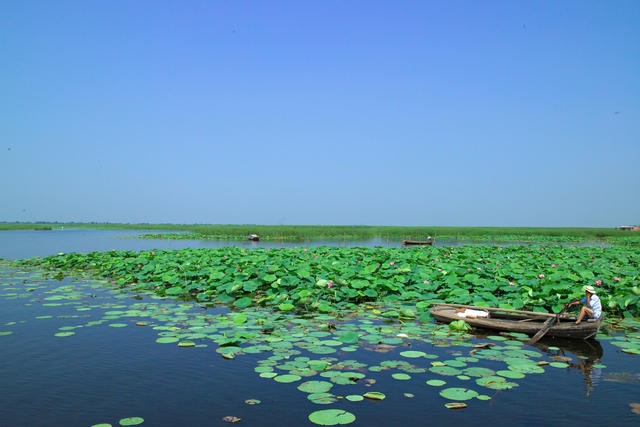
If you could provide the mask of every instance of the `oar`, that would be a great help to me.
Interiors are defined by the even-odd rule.
[[[563,309],[554,317],[552,317],[545,321],[542,327],[531,340],[527,342],[527,345],[532,345],[536,343],[540,339],[544,336],[553,325],[566,310],[569,306],[569,305],[574,302],[578,300],[576,299],[565,305]]]

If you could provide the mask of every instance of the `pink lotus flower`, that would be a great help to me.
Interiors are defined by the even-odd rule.
[[[600,286],[602,284],[602,280],[596,280],[595,282],[595,286]]]
[[[333,285],[333,283],[331,280],[328,284],[328,288],[330,289]]]
[[[515,286],[515,283],[513,282],[509,282],[509,286]]]
[[[390,262],[389,265],[392,266],[396,264],[394,262]]]
[[[440,268],[438,268],[438,271],[442,271],[442,269]]]
[[[554,268],[556,267],[556,264],[552,264],[551,267]]]
[[[544,279],[545,277],[545,275],[543,274],[539,274],[539,276],[537,276],[541,279]]]
[[[151,252],[151,255],[155,255],[155,252]]]
[[[433,261],[437,262],[440,260],[437,258]]]
[[[427,280],[426,280],[422,283],[427,284],[431,283]]]
[[[619,277],[614,277],[614,281],[621,281],[621,278]]]

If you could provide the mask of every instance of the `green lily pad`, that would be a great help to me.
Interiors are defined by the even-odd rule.
[[[302,377],[297,375],[294,375],[289,374],[285,375],[279,375],[273,379],[276,381],[282,383],[289,383],[297,381],[302,379]]]
[[[402,351],[404,352],[400,352],[400,355],[404,357],[411,358],[415,358],[422,357],[426,356],[426,353],[419,351]]]
[[[120,420],[119,424],[123,426],[131,426],[138,425],[144,422],[144,419],[139,417],[133,417],[129,418],[125,418]]]
[[[397,374],[393,374],[392,377],[397,380],[407,380],[411,379],[411,376],[401,373],[395,373]]]
[[[75,332],[63,332],[59,333],[56,333],[55,336],[60,337],[65,337],[70,336],[75,334]]]
[[[341,335],[338,339],[343,343],[350,344],[354,344],[358,342],[359,338],[358,333],[353,331],[351,331]]]
[[[257,405],[261,403],[261,401],[256,399],[249,399],[245,401],[246,404],[253,405]]]
[[[522,373],[510,370],[501,370],[496,372],[497,375],[507,378],[512,379],[520,379],[525,377],[526,376]]]
[[[494,376],[488,377],[483,377],[476,380],[476,383],[481,386],[493,389],[500,390],[513,388],[514,386],[518,386],[518,384],[511,382],[507,382],[504,377]]]
[[[348,400],[353,402],[360,401],[364,400],[364,397],[361,395],[349,395],[345,397]]]
[[[299,390],[308,393],[320,393],[329,391],[333,387],[332,383],[324,381],[309,381],[301,384],[298,387]]]
[[[372,400],[382,400],[386,397],[383,393],[377,392],[368,392],[363,395],[363,397]]]
[[[495,371],[492,370],[487,368],[481,367],[471,367],[464,370],[463,371],[466,375],[474,377],[480,377],[491,376],[495,375]]]
[[[239,313],[241,314],[236,314],[233,319],[234,323],[239,324],[245,323],[247,321],[247,317],[245,314]]]
[[[446,382],[441,380],[430,380],[426,382],[429,385],[438,387],[446,384]]]
[[[309,400],[316,404],[330,404],[334,403],[338,400],[334,394],[328,393],[324,392],[326,393],[318,393],[310,394],[307,396],[308,400]]]
[[[265,378],[273,378],[277,376],[279,374],[272,372],[263,372],[265,373],[260,373],[260,377]]]
[[[339,409],[332,409],[330,410],[316,411],[309,415],[309,420],[315,424],[328,426],[337,425],[342,425],[352,423],[356,418],[354,415],[346,411]]]
[[[463,388],[449,388],[440,391],[440,395],[447,399],[459,401],[462,400],[468,400],[478,396],[478,393],[472,390]]]
[[[508,369],[513,371],[522,373],[524,374],[543,373],[545,372],[543,368],[534,364],[519,364],[515,365],[509,365]]]
[[[156,340],[157,343],[171,343],[178,342],[179,340],[179,338],[175,337],[163,337]]]
[[[437,374],[441,375],[450,376],[454,376],[461,375],[463,372],[455,368],[446,366],[435,366],[428,369],[430,370],[430,371]]]
[[[559,368],[567,368],[569,365],[565,363],[561,362],[551,362],[549,365],[549,366]]]

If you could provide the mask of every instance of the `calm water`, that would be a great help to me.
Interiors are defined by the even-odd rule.
[[[546,361],[559,354],[570,357],[568,368],[545,368],[545,372],[515,380],[520,386],[509,390],[496,391],[476,386],[474,382],[446,376],[447,387],[467,387],[491,396],[490,401],[470,400],[466,410],[452,411],[444,408],[445,399],[438,395],[439,389],[424,384],[435,375],[417,375],[409,381],[392,380],[387,372],[367,372],[366,377],[377,381],[372,388],[361,382],[331,392],[341,395],[381,391],[387,395],[386,400],[353,402],[341,400],[330,405],[317,405],[307,399],[307,394],[296,390],[297,383],[285,384],[259,377],[254,368],[270,354],[245,354],[233,360],[224,360],[216,350],[218,346],[210,341],[207,348],[180,348],[176,345],[155,343],[159,331],[134,325],[138,318],[123,318],[89,326],[88,322],[101,320],[109,310],[125,310],[134,303],[163,301],[145,297],[141,301],[97,285],[93,280],[80,281],[68,278],[61,281],[32,277],[29,272],[7,276],[12,270],[5,266],[0,292],[0,332],[13,332],[0,337],[0,426],[90,426],[101,423],[116,425],[124,417],[143,417],[143,426],[201,426],[230,425],[221,419],[229,415],[242,418],[240,425],[263,426],[314,426],[307,418],[311,412],[326,409],[345,409],[357,416],[353,426],[371,426],[467,424],[500,426],[581,425],[639,425],[640,416],[631,412],[629,403],[640,403],[639,356],[626,355],[606,340],[584,342],[547,339],[532,349],[542,353]],[[0,257],[12,259],[66,252],[86,252],[116,249],[132,250],[195,247],[194,241],[171,242],[119,239],[115,237],[138,232],[79,230],[0,232]],[[399,352],[409,349],[438,354],[442,361],[461,349],[408,341],[386,355],[364,350],[349,353],[340,351],[329,356],[375,365],[384,360],[401,360]],[[83,296],[80,303],[47,307],[49,292],[62,286],[74,286]],[[64,326],[80,326],[71,337],[55,337]],[[28,295],[10,289],[31,285],[38,288]],[[429,368],[430,359],[411,359],[413,364]],[[208,308],[207,316],[225,312],[224,308]],[[243,403],[248,399],[260,399],[262,404],[251,406]],[[186,311],[194,315],[204,312],[203,308],[193,307]],[[484,366],[497,370],[499,362],[486,361]],[[113,322],[126,323],[126,327],[109,327]],[[593,363],[600,363],[607,368],[595,369]],[[320,357],[303,351],[300,356]],[[481,335],[474,342],[488,342]],[[312,376],[301,381],[325,379]],[[413,393],[413,398],[406,398],[403,393]]]
[[[401,246],[401,239],[374,238],[370,239],[349,240],[339,239],[317,239],[305,241],[300,240],[292,241],[273,241],[265,240],[257,242],[250,242],[246,240],[152,240],[131,238],[143,234],[148,234],[148,231],[111,230],[71,229],[55,229],[44,231],[26,230],[0,231],[0,258],[11,259],[19,259],[73,252],[82,253],[113,250],[131,250],[136,251],[158,249],[213,248],[232,246],[251,248],[265,247],[266,248],[324,246],[368,247],[385,246],[397,247]],[[506,246],[512,243],[494,243],[483,241],[478,242],[462,240],[439,239],[434,243],[438,246],[461,246],[473,244],[488,244]]]

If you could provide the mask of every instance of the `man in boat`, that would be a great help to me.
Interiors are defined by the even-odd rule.
[[[596,294],[595,289],[591,286],[586,285],[583,289],[586,293],[586,297],[579,301],[574,302],[569,305],[569,307],[576,305],[581,304],[583,305],[580,312],[579,316],[575,324],[580,324],[583,318],[589,319],[590,318],[597,319],[601,317],[602,311],[602,307],[601,302],[599,298]]]

